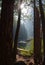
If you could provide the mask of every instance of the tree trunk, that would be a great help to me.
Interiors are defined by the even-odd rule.
[[[40,64],[41,56],[41,45],[40,32],[40,23],[39,12],[37,8],[35,6],[34,15],[34,60],[36,65]]]
[[[45,22],[44,11],[43,9],[41,0],[39,0],[39,5],[41,17],[42,22],[42,26],[43,36],[43,41],[44,53],[44,61],[45,59]],[[43,65],[45,65],[44,63]],[[45,64],[45,61],[44,62]]]
[[[16,63],[16,60],[17,48],[18,39],[20,26],[21,14],[21,10],[20,6],[22,2],[22,0],[19,0],[18,11],[18,16],[17,27],[15,36],[14,43],[14,51],[13,55],[14,53],[13,60],[15,59],[14,63],[15,61]]]
[[[13,54],[14,54],[13,59],[14,62],[16,61],[16,54],[17,54],[17,43],[18,43],[19,28],[20,29],[20,18],[21,18],[21,10],[19,10],[19,14],[18,15],[17,29],[16,29],[15,39],[14,39],[14,53]],[[14,60],[15,60],[15,61]]]
[[[0,28],[0,65],[11,65],[12,63],[12,48],[13,38],[12,40],[13,36],[13,9],[14,5],[13,7],[14,3],[14,0],[2,0],[2,8],[1,15]]]

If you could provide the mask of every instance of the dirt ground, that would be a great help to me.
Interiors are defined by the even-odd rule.
[[[23,61],[28,65],[31,61],[34,65],[34,59],[32,57],[28,58],[24,58],[23,56],[16,55],[16,59],[18,60],[15,61]]]

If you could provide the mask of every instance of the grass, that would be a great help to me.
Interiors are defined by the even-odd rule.
[[[25,48],[23,47],[17,50],[20,50],[20,54],[22,54],[23,56],[31,56],[34,53],[34,39],[32,39],[31,41],[28,42],[27,43],[26,47]],[[41,53],[43,53],[43,40],[41,40]],[[14,44],[13,44],[13,47],[14,47]],[[20,49],[21,49],[21,50]]]
[[[32,40],[28,42],[26,47],[24,48],[26,49],[21,50],[20,53],[25,56],[25,55],[30,56],[34,53],[34,39],[32,39]],[[43,40],[41,40],[41,53],[43,53]]]

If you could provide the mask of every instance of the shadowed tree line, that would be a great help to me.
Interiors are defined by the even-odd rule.
[[[44,31],[45,25],[45,20],[43,7],[42,2],[42,0],[39,0],[39,5],[40,15],[41,15],[39,18],[39,12],[36,8],[35,10],[36,6],[35,8],[35,2],[34,5],[34,18],[35,16],[34,21],[34,56],[35,64],[38,65],[38,63],[41,64],[39,63],[43,61],[39,61],[42,59],[41,54],[41,44],[40,31],[40,17],[41,17],[42,26],[43,38],[43,43],[44,49],[43,47],[44,52],[44,61],[45,60],[45,40],[44,41],[45,37],[45,29]],[[44,63],[45,61],[43,62],[43,64],[44,65],[45,65]],[[34,0],[34,1],[35,1],[36,0]],[[37,13],[36,14],[36,12],[37,12]],[[37,22],[36,23],[36,21],[37,21]]]

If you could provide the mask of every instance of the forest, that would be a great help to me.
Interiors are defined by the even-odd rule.
[[[12,0],[14,1],[10,0],[11,1],[7,0],[0,0],[0,58],[1,62],[0,63],[2,65],[3,64],[7,65],[5,64],[10,65],[12,65],[15,61],[16,63],[16,56],[17,54],[25,57],[33,57],[34,61],[36,65],[40,64],[40,62],[43,63],[45,59],[45,0]]]

